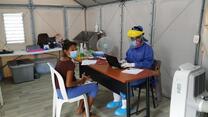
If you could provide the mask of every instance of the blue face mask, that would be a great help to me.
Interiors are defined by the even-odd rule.
[[[70,56],[72,59],[76,59],[77,57],[77,51],[72,51],[70,52]]]
[[[135,48],[136,46],[136,40],[130,42],[130,46],[131,48]]]

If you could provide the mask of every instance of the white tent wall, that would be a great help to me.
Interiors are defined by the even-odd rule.
[[[113,47],[112,51],[112,55],[119,57],[120,57],[120,51],[119,53],[120,49],[121,33],[120,34],[121,28],[121,11],[120,4],[119,4],[115,3],[117,4],[104,5],[102,8],[102,29],[104,30],[106,34],[111,40],[109,43],[112,43],[114,47]]]
[[[35,7],[33,11],[34,16],[35,38],[36,40],[39,33],[47,33],[50,35],[48,36],[53,36],[57,33],[60,33],[64,38],[64,30],[65,26],[64,21],[64,15],[63,8],[52,8],[46,7],[50,5],[63,6],[76,6],[81,7],[77,3],[72,0],[32,0],[34,6],[35,5],[48,5],[44,7]],[[25,45],[29,45],[33,44],[32,28],[31,23],[32,23],[31,18],[30,9],[27,7],[29,3],[29,0],[0,0],[0,4],[4,4],[8,5],[6,6],[0,7],[0,25],[1,23],[0,32],[0,36],[2,37],[0,40],[1,44],[0,45],[1,49],[6,44],[6,40],[3,23],[3,18],[2,14],[5,13],[17,13],[22,12],[24,17],[25,38],[25,43],[21,44],[10,44],[6,46],[12,50],[25,49]],[[67,19],[66,23],[68,24],[68,32],[67,32],[70,39],[71,39],[84,29],[84,10],[80,8],[75,8],[77,9],[71,8],[66,8],[67,13],[66,14]],[[21,7],[15,6],[8,6],[10,4],[18,4],[25,5]],[[77,12],[81,12],[80,11],[82,12],[78,14]],[[74,22],[75,18],[77,18],[76,21],[75,20]],[[79,16],[76,15],[81,15]]]
[[[45,8],[43,9],[35,9],[34,12],[35,25],[36,39],[38,36],[38,34],[42,33],[46,33],[51,37],[58,33],[62,35],[64,35],[64,27],[63,10],[61,9],[57,9],[51,8],[45,9]]]
[[[173,76],[179,65],[180,65],[187,62],[194,63],[195,53],[195,44],[193,44],[193,38],[195,34],[198,34],[200,19],[200,15],[202,3],[202,0],[157,0],[156,5],[156,14],[155,35],[153,44],[156,58],[159,58],[162,62],[162,69],[161,67],[162,75],[162,87],[163,92],[166,96],[170,96]]]
[[[112,55],[119,57],[120,57],[120,52],[119,54],[120,49],[120,45],[121,33],[120,34],[121,28],[121,12],[120,3],[115,3],[113,4],[105,5],[101,6],[91,7],[87,9],[87,14],[86,12],[87,20],[87,30],[90,31],[95,31],[95,26],[96,24],[99,25],[99,28],[102,29],[111,40],[109,43],[112,43],[114,46],[112,51]],[[101,26],[103,27],[100,27]]]
[[[80,32],[85,30],[85,25],[84,10],[82,9],[69,9],[68,11],[67,9],[67,14],[68,18],[66,19],[68,19],[67,24],[68,22],[68,36],[70,37],[67,37],[71,40],[80,33]]]
[[[100,26],[99,23],[100,25],[100,6],[98,7],[92,7],[87,9],[86,14],[87,18],[86,16],[87,31],[95,31],[95,26],[96,24]]]
[[[124,24],[123,39],[122,56],[123,54],[122,58],[125,58],[126,52],[129,47],[129,43],[130,41],[128,37],[127,36],[127,31],[130,29],[134,26],[141,25],[144,29],[145,35],[144,35],[146,39],[150,40],[151,30],[152,10],[152,0],[137,0],[133,1],[129,1],[125,3],[124,10]]]
[[[129,40],[127,37],[127,31],[136,25],[141,25],[144,27],[145,33],[145,37],[150,40],[151,22],[152,14],[151,16],[152,8],[152,1],[150,0],[136,0],[134,1],[129,1],[125,3],[123,17],[124,19],[123,23],[124,29],[122,34],[124,38],[123,37],[122,57],[120,57],[120,51],[121,31],[121,3],[117,3],[105,5],[101,6],[91,7],[87,9],[87,30],[91,31],[95,31],[95,26],[97,23],[100,27],[100,20],[101,22],[101,27],[100,28],[105,31],[107,36],[113,40],[109,43],[114,43],[113,55],[118,57],[121,58],[125,58],[125,54],[129,46]],[[100,7],[101,9],[101,15],[100,12]]]

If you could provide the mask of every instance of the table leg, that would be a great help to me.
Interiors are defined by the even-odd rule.
[[[146,85],[146,109],[147,107],[146,112],[146,117],[150,117],[150,109],[149,96],[149,90],[150,86],[149,88],[150,83],[148,82],[150,82],[150,78],[147,78]]]
[[[127,83],[127,117],[130,117],[130,113],[131,115],[130,110],[131,106],[130,105],[130,83]]]
[[[1,86],[0,86],[0,105],[3,106],[3,96],[2,96]],[[0,84],[1,85],[1,84]]]
[[[0,81],[0,105],[3,106],[3,98],[1,88],[1,82],[3,81]],[[2,76],[0,76],[1,77],[2,77],[2,80],[4,76],[3,73],[2,60],[0,56],[0,71],[2,75]]]
[[[61,57],[61,52],[59,50],[59,60]]]

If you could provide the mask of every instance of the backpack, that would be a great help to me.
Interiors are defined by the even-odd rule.
[[[43,48],[43,46],[48,44],[49,42],[49,37],[47,33],[42,33],[38,35],[38,40],[37,44],[42,48]]]

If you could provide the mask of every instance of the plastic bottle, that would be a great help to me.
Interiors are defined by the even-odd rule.
[[[95,32],[99,32],[99,27],[97,23],[96,22],[95,28]]]
[[[88,52],[87,47],[85,42],[83,46],[84,55],[87,56],[88,56]]]
[[[80,51],[80,47],[79,46],[77,47],[78,51],[77,49],[78,54],[77,52],[78,56],[77,54],[77,60],[81,60]]]
[[[80,57],[84,57],[84,54],[83,43],[80,43]]]

